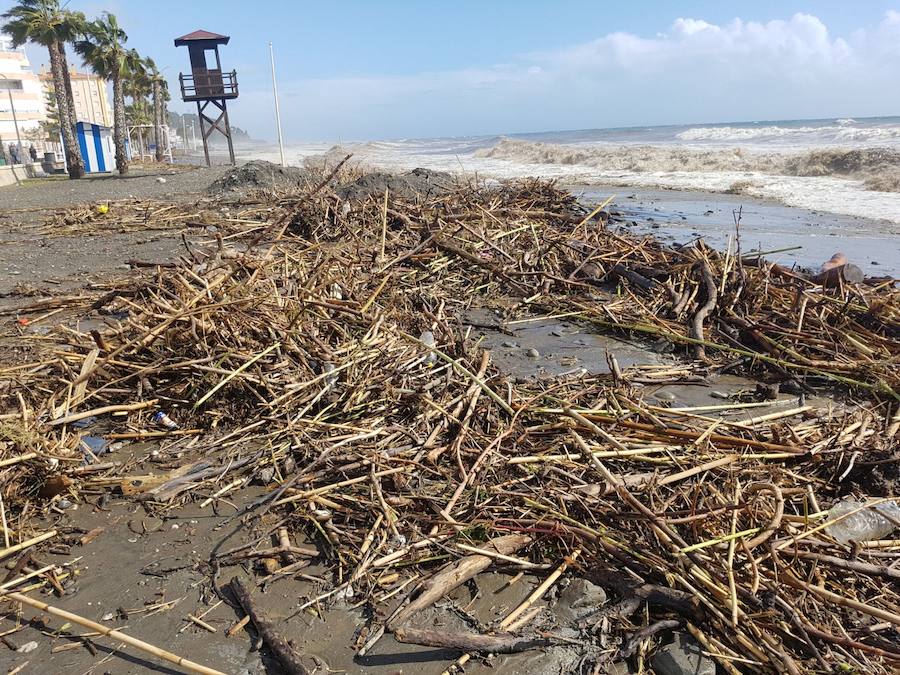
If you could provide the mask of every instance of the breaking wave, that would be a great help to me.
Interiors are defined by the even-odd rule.
[[[762,126],[740,127],[723,126],[689,128],[675,135],[677,139],[684,142],[721,142],[771,141],[813,143],[873,143],[888,142],[900,140],[900,126],[857,127],[854,120],[853,119],[838,120],[836,125],[824,126]]]
[[[583,166],[606,172],[619,171],[633,173],[706,172],[752,173],[808,177],[837,177],[864,181],[869,190],[899,192],[900,188],[900,150],[891,148],[828,148],[797,152],[743,148],[709,148],[672,145],[573,145],[536,142],[505,138],[490,148],[477,150],[476,157],[504,160],[521,164]],[[764,131],[760,128],[740,131]]]

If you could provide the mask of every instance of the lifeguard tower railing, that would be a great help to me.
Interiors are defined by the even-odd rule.
[[[203,73],[189,74],[179,74],[179,79],[183,101],[199,101],[209,99],[233,99],[238,97],[238,85],[236,71],[224,72],[210,70]]]

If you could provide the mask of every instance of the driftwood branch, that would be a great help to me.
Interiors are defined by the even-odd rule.
[[[258,607],[250,591],[240,578],[234,577],[229,584],[244,611],[248,614],[260,637],[282,666],[287,675],[307,675],[308,671],[300,661],[300,657],[283,637],[275,631],[273,624]]]
[[[430,606],[442,597],[489,567],[495,559],[485,555],[475,554],[463,558],[440,571],[424,583],[418,596],[408,605],[388,621],[387,629],[393,632],[417,612]],[[499,537],[485,544],[483,548],[505,555],[511,555],[532,541],[531,536],[515,534]]]
[[[653,279],[647,277],[620,264],[616,264],[610,270],[609,274],[618,278],[624,278],[634,285],[638,287],[642,290],[648,292],[656,290],[659,286],[659,282]]]
[[[393,634],[398,642],[450,649],[456,649],[467,652],[477,652],[507,654],[549,647],[560,643],[552,638],[540,637],[522,637],[507,633],[492,635],[456,633],[449,633],[442,631],[419,629],[405,627],[396,629]]]
[[[706,302],[695,314],[692,321],[691,332],[691,337],[696,340],[703,340],[703,322],[715,307],[717,302],[718,296],[715,280],[708,262],[704,260],[702,264],[702,274],[704,286],[706,293]],[[703,344],[697,344],[695,347],[695,357],[701,360],[706,360],[705,348]]]

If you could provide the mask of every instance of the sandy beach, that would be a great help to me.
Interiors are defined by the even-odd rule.
[[[257,598],[280,632],[290,635],[307,668],[382,675],[403,671],[439,674],[468,650],[457,646],[397,641],[415,627],[457,637],[498,623],[545,582],[547,572],[571,564],[577,575],[533,601],[543,648],[469,662],[466,672],[569,673],[588,657],[613,672],[631,672],[622,648],[601,647],[584,637],[606,609],[632,601],[620,589],[640,580],[643,593],[664,593],[643,558],[622,542],[634,517],[589,465],[572,458],[567,433],[584,434],[641,496],[675,500],[658,508],[677,524],[709,474],[724,482],[732,467],[754,486],[775,471],[749,449],[792,457],[776,470],[825,475],[810,449],[837,444],[822,460],[850,478],[819,496],[826,505],[852,486],[890,491],[895,463],[876,475],[842,458],[870,422],[873,445],[889,459],[881,384],[888,382],[879,341],[851,369],[826,370],[810,361],[818,342],[794,335],[801,356],[726,344],[733,333],[708,325],[705,335],[719,346],[699,360],[691,338],[629,320],[625,329],[601,328],[610,318],[664,298],[662,261],[688,276],[701,268],[679,256],[714,248],[700,257],[728,270],[736,258],[722,255],[734,230],[733,211],[742,207],[741,236],[748,274],[762,274],[751,250],[763,251],[789,275],[768,280],[780,289],[803,283],[813,301],[840,292],[809,281],[820,264],[840,249],[870,277],[888,277],[900,270],[900,255],[882,242],[898,233],[890,221],[811,211],[741,195],[572,184],[566,192],[535,182],[514,199],[489,180],[483,197],[462,177],[460,196],[440,202],[453,179],[445,174],[348,176],[330,182],[314,172],[263,167],[248,174],[234,168],[137,169],[131,177],[30,183],[1,190],[0,231],[1,420],[42,434],[31,446],[65,464],[25,459],[22,483],[45,485],[28,518],[33,531],[54,534],[33,552],[35,564],[60,563],[64,592],[47,600],[226,673],[282,672],[272,650],[254,651],[245,633],[231,630],[245,613],[221,594],[234,574],[261,586]],[[374,641],[412,585],[468,551],[441,542],[422,556],[405,547],[447,519],[445,487],[465,486],[494,446],[499,449],[455,515],[482,529],[496,506],[502,534],[538,538],[553,554],[511,552],[494,567],[421,609],[413,625]],[[34,639],[43,667],[59,672],[182,672],[109,641],[58,638],[32,630],[40,619],[26,612],[33,623],[9,638],[18,646]],[[92,401],[127,407],[55,426],[45,394],[101,359],[104,365],[91,379]],[[615,438],[589,420],[569,424],[557,401],[563,391],[584,411],[601,405],[607,386],[617,386],[646,426],[612,427]],[[675,572],[689,543],[705,548],[706,530],[681,529],[682,544],[647,543],[658,565]],[[348,591],[345,576],[371,563],[360,522],[390,525],[373,541],[379,557],[404,556],[401,564],[358,573]],[[779,546],[799,532],[806,480],[789,489],[793,519],[777,520]],[[762,487],[761,494],[740,527],[761,533],[774,503]],[[432,330],[445,351],[468,366],[457,372],[421,350]],[[351,342],[367,350],[349,358],[339,379],[320,363],[327,342],[335,364]],[[656,600],[697,622],[708,621],[687,594]],[[680,436],[653,436],[653,423],[694,440],[669,463],[653,453],[678,446]],[[413,340],[406,346],[376,329],[391,313]],[[693,658],[706,673],[716,671],[711,656],[666,646],[666,658]],[[283,410],[271,403],[304,391],[300,373],[322,391]],[[221,388],[223,402],[196,414],[189,398]],[[152,372],[181,359],[196,384]],[[523,427],[503,416],[509,400],[534,418]],[[148,416],[159,408],[179,420],[180,429],[165,429]],[[287,442],[257,428],[288,419]],[[294,333],[284,322],[287,307],[310,326]],[[505,445],[499,429],[517,434],[529,453]],[[873,301],[894,284],[856,286]],[[275,275],[244,297],[243,284],[277,270]],[[615,533],[606,550],[596,544],[601,526]],[[22,515],[22,493],[9,494],[6,505]],[[725,537],[728,524],[716,516],[705,525]],[[396,290],[378,270],[397,264]],[[705,629],[725,640],[729,630],[710,620]],[[19,399],[14,392],[33,376],[33,393]],[[754,275],[753,290],[765,304],[763,277]],[[439,209],[435,229],[414,231]],[[371,385],[393,369],[400,368],[395,382]],[[659,310],[664,327],[686,324]],[[66,478],[63,490],[46,489],[55,475]],[[243,317],[231,334],[231,302]],[[613,194],[619,195],[599,215],[590,213]],[[269,351],[298,344],[271,362]],[[490,545],[473,530],[474,550]],[[444,439],[436,447],[424,442],[423,433]],[[273,497],[290,500],[289,509],[272,506]],[[600,520],[611,508],[625,520]],[[499,506],[522,499],[522,512]],[[116,350],[142,340],[146,348]],[[19,662],[0,652],[3,666]],[[456,474],[464,460],[472,474]]]
[[[0,0],[0,674],[17,675],[896,675],[900,670],[900,80],[900,0],[789,2],[526,2],[166,3]]]

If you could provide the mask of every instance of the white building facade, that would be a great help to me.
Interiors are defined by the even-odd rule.
[[[45,103],[42,85],[38,76],[32,69],[24,49],[13,49],[8,37],[0,36],[0,138],[5,145],[16,141],[16,133],[12,110],[13,106],[23,142],[26,142],[25,134],[39,126],[40,122],[46,120]],[[9,101],[12,93],[12,107]]]

